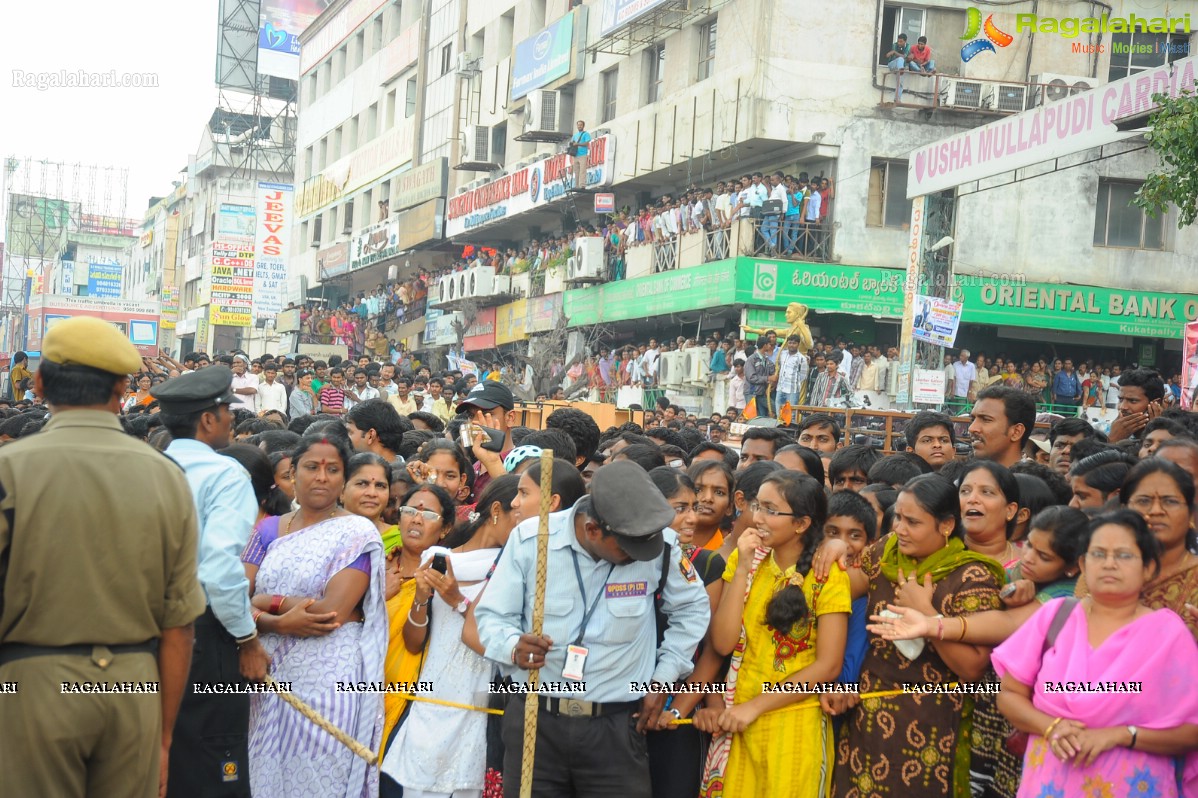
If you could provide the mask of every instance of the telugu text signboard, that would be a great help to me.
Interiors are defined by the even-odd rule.
[[[88,296],[99,298],[120,298],[123,270],[122,264],[113,261],[89,260],[87,265],[88,283]]]

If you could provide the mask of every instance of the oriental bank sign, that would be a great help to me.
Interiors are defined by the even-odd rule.
[[[452,238],[484,227],[512,216],[548,205],[564,195],[571,183],[569,156],[564,152],[528,166],[449,199],[446,216],[446,236]],[[593,139],[588,146],[586,186],[592,189],[611,185],[614,173],[615,138],[609,134]]]

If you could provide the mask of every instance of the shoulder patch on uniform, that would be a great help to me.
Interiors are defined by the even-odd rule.
[[[682,576],[688,581],[692,583],[698,581],[698,575],[691,560],[684,553],[681,558],[679,565]]]

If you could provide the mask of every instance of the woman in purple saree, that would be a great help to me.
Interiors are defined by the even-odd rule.
[[[1081,564],[1090,595],[1073,604],[1073,599],[1051,600],[992,654],[992,663],[1003,679],[999,707],[1014,726],[1030,735],[1018,794],[1020,798],[1124,797],[1165,798],[1194,793],[1180,790],[1177,765],[1184,761],[1187,781],[1192,777],[1198,745],[1198,692],[1192,684],[1198,669],[1198,647],[1181,619],[1169,609],[1152,610],[1140,602],[1141,590],[1159,569],[1161,547],[1139,515],[1125,509],[1094,518],[1089,527],[1089,540]],[[1056,628],[1055,644],[1048,645],[1050,628]]]
[[[380,749],[383,718],[383,694],[376,689],[383,676],[388,634],[384,594],[384,557],[379,532],[370,520],[344,512],[337,506],[351,452],[347,439],[318,434],[304,437],[292,457],[299,511],[261,521],[243,555],[250,580],[255,619],[271,661],[270,674],[335,725],[374,751]],[[253,696],[250,721],[250,785],[255,798],[331,798],[376,798],[379,788],[377,767],[368,765],[277,697],[268,693]]]

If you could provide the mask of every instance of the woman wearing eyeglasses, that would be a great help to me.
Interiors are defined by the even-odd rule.
[[[433,559],[426,550],[422,563],[414,572],[415,596],[403,630],[404,644],[409,652],[425,651],[419,675],[431,698],[476,706],[493,678],[493,665],[462,642],[467,611],[485,587],[487,575],[516,523],[510,509],[519,477],[507,475],[490,481],[468,523],[442,538],[441,545],[451,550],[444,574],[433,568]],[[478,796],[483,791],[487,749],[487,714],[415,701],[382,761],[383,773],[402,787],[404,796]],[[400,509],[404,529],[448,531],[455,511],[445,492],[425,485],[409,493]]]
[[[991,655],[1003,680],[997,704],[1014,726],[1030,735],[1019,792],[1020,798],[1047,796],[1154,796],[1168,798],[1179,795],[1173,758],[1190,755],[1186,772],[1192,776],[1196,763],[1192,752],[1198,750],[1198,692],[1193,689],[1193,674],[1198,672],[1198,649],[1180,618],[1169,609],[1154,610],[1142,599],[1149,584],[1161,571],[1162,544],[1141,515],[1124,509],[1098,516],[1089,525],[1086,552],[1079,562],[1090,594],[1082,600],[1056,599],[1046,604]],[[1140,477],[1131,496],[1146,495],[1149,477]]]
[[[1193,527],[1194,482],[1185,471],[1172,462],[1153,457],[1143,461],[1130,471],[1120,493],[1120,501],[1144,518],[1149,530],[1161,545],[1161,565],[1157,574],[1145,584],[1142,599],[1144,604],[1153,609],[1169,609],[1181,616],[1194,638],[1198,640],[1198,618],[1185,611],[1185,602],[1198,603],[1198,538]],[[1085,595],[1079,585],[1078,595]]]
[[[823,486],[807,475],[792,471],[780,471],[765,477],[750,507],[754,525],[742,533],[724,571],[721,597],[709,631],[709,643],[718,655],[732,656],[722,710],[704,709],[695,718],[696,727],[717,735],[709,747],[702,796],[822,796],[829,793],[833,760],[831,720],[818,708],[797,706],[817,697],[786,689],[768,693],[764,686],[834,683],[842,669],[851,603],[849,578],[843,570],[835,569],[822,581],[811,572],[812,557],[822,538],[828,503]]]

